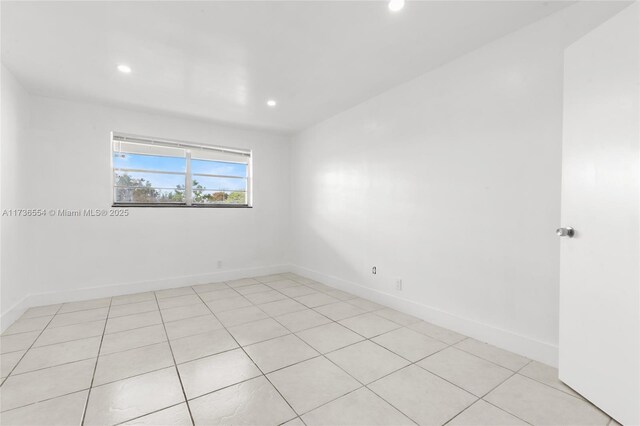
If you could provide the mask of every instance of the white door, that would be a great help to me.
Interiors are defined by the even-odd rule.
[[[634,3],[569,47],[565,52],[562,211],[561,226],[574,228],[576,235],[561,237],[559,373],[562,380],[623,425],[640,425],[640,188],[639,31],[640,9],[638,3]]]

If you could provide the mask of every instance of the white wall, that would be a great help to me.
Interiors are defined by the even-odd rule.
[[[18,208],[23,204],[24,194],[20,187],[17,183],[22,181],[23,172],[20,166],[23,162],[30,113],[29,108],[29,96],[25,90],[8,70],[3,65],[0,72],[2,97],[0,103],[1,127],[0,142],[0,180],[1,184],[0,197],[0,216],[4,209]],[[1,217],[0,222],[0,310],[3,314],[22,302],[28,293],[20,274],[28,267],[25,258],[25,240],[28,230],[24,221],[18,221],[5,217]],[[1,316],[0,326],[8,325],[17,318]]]
[[[292,260],[298,271],[363,294],[429,320],[551,364],[557,364],[559,244],[553,230],[559,225],[562,119],[563,48],[622,6],[587,2],[566,9],[308,129],[295,136],[292,148]],[[403,278],[404,290],[395,291],[395,277]],[[379,272],[370,274],[374,264]]]
[[[27,177],[26,184],[28,190],[22,207],[53,209],[109,209],[111,204],[110,131],[116,131],[210,144],[253,149],[254,163],[254,207],[250,209],[214,208],[191,209],[179,208],[130,208],[130,217],[44,217],[15,220],[11,223],[26,223],[31,230],[29,267],[22,276],[22,282],[32,294],[27,304],[35,305],[202,282],[287,269],[285,256],[289,223],[289,171],[283,165],[289,162],[289,136],[234,128],[207,123],[89,104],[31,96],[31,120],[26,160],[19,163]],[[217,268],[217,260],[222,260],[222,269]]]

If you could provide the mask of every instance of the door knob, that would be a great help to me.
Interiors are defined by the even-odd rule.
[[[576,234],[575,233],[574,229],[570,227],[566,227],[566,228],[561,227],[556,230],[556,234],[561,237],[565,237],[565,236],[570,238],[574,236]]]

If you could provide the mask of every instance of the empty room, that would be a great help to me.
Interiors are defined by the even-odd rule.
[[[457,426],[640,426],[640,5],[638,1],[419,0],[299,1],[1,1],[0,6],[1,91],[0,96],[0,425],[7,426],[135,425],[358,426],[444,425]]]

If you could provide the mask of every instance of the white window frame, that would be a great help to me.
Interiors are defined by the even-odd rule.
[[[253,155],[252,150],[219,146],[197,144],[189,142],[130,134],[118,132],[111,132],[110,143],[110,166],[112,207],[181,207],[204,208],[253,208],[253,175],[252,171],[253,161]],[[116,202],[115,179],[115,170],[113,160],[118,142],[130,142],[145,145],[155,145],[179,149],[184,151],[186,165],[185,176],[185,202],[142,203],[122,202]],[[242,179],[246,179],[246,204],[209,203],[193,203],[192,184],[193,176]],[[192,150],[214,151],[220,153],[245,157],[247,166],[245,177],[205,174],[192,174],[191,167]],[[148,172],[164,174],[184,174],[173,172],[154,170],[143,170],[118,168],[119,171],[142,172]]]

